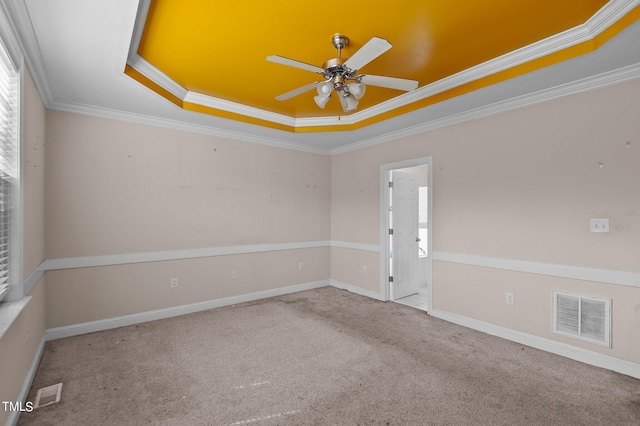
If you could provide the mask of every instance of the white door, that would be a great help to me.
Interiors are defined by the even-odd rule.
[[[407,172],[392,171],[392,225],[393,233],[391,237],[392,242],[391,267],[393,281],[391,285],[391,299],[397,299],[418,293],[419,284],[418,269],[418,260],[419,256],[418,241],[419,184],[418,176]]]

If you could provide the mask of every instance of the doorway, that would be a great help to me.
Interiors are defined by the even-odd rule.
[[[412,306],[427,311],[431,310],[432,302],[431,268],[432,264],[432,192],[431,188],[432,176],[432,157],[424,157],[411,160],[381,165],[381,204],[380,208],[381,226],[380,286],[383,300],[390,300]]]

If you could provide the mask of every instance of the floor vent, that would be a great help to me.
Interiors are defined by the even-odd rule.
[[[36,398],[34,405],[34,408],[38,408],[49,405],[59,402],[61,397],[62,383],[58,383],[58,384],[43,388],[39,389],[37,393]]]
[[[555,333],[561,334],[609,347],[611,346],[610,332],[611,326],[611,300],[593,298],[558,292],[554,292],[553,329]]]

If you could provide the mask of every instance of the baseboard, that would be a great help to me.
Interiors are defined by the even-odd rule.
[[[551,340],[488,323],[442,310],[433,309],[428,313],[435,317],[460,325],[502,338],[578,361],[640,379],[640,364],[587,350]]]
[[[378,300],[383,301],[381,295],[377,292],[359,287],[354,285],[344,283],[331,279],[329,285],[337,288],[345,290],[364,296],[372,298]]]
[[[220,307],[247,302],[323,287],[330,285],[330,280],[318,281],[258,292],[178,306],[117,317],[47,329],[45,333],[46,341],[79,335],[127,326],[162,319],[193,313]]]
[[[45,337],[43,336],[26,375],[16,401],[23,402],[22,407],[27,401],[28,395],[39,366],[46,342]],[[21,412],[19,411],[12,411],[9,415],[5,426],[13,426],[17,425]]]

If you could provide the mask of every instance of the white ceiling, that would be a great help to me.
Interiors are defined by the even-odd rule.
[[[6,7],[24,47],[29,68],[48,108],[105,116],[177,128],[273,145],[324,153],[336,153],[515,107],[622,80],[640,76],[640,22],[636,22],[594,52],[416,111],[353,131],[308,133],[292,133],[183,110],[125,75],[123,71],[127,59],[139,0],[6,0]]]

